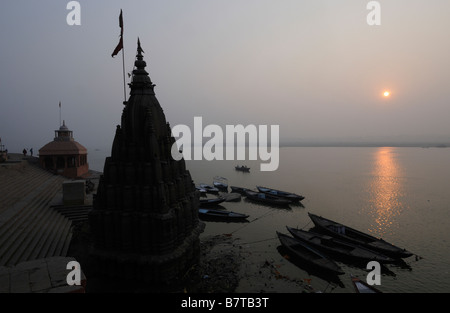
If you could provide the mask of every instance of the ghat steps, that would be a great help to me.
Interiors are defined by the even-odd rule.
[[[38,167],[33,158],[0,167],[0,266],[12,266],[22,262],[57,256],[66,256],[69,248],[72,234],[71,229],[72,221],[51,207],[50,203],[61,190],[64,177],[54,175]]]

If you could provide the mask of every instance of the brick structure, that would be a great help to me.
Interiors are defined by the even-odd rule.
[[[72,131],[68,129],[64,121],[60,129],[55,131],[55,136],[54,140],[43,147],[39,150],[39,158],[40,166],[45,169],[68,178],[77,178],[89,172],[89,166],[87,160],[87,149],[83,146],[74,140]]]
[[[94,200],[93,209],[89,217],[95,246],[91,254],[95,267],[95,271],[111,278],[119,278],[136,280],[151,284],[169,284],[180,278],[199,259],[199,236],[205,227],[198,218],[199,195],[189,173],[186,169],[184,160],[176,161],[171,157],[171,148],[175,141],[171,134],[171,128],[155,95],[154,85],[145,69],[146,63],[143,59],[143,51],[138,41],[137,57],[132,79],[130,97],[122,113],[121,126],[117,126],[111,156],[106,158],[104,168]]]

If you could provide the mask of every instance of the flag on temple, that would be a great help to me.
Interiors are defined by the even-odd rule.
[[[119,25],[121,29],[120,39],[119,43],[112,54],[112,57],[116,56],[123,48],[123,16],[122,9],[119,18]]]

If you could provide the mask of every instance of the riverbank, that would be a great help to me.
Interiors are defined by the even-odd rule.
[[[260,255],[250,252],[240,238],[229,234],[214,235],[204,234],[200,237],[201,252],[198,263],[186,272],[185,276],[174,285],[166,286],[149,286],[139,282],[112,280],[100,277],[92,271],[89,256],[89,250],[93,248],[88,223],[82,223],[75,227],[69,255],[76,258],[81,265],[87,278],[86,293],[188,293],[192,294],[219,293],[291,293],[314,292],[313,288],[309,285],[309,281],[290,277],[282,274],[280,268],[286,256],[280,254],[277,260],[260,258]]]
[[[187,271],[184,277],[174,285],[160,286],[149,286],[139,282],[133,281],[129,281],[111,280],[107,278],[100,277],[93,271],[89,256],[89,252],[93,247],[89,228],[89,224],[87,222],[76,225],[73,231],[73,236],[71,246],[68,254],[78,260],[88,280],[86,291],[88,293],[156,293],[164,292],[167,293],[231,293],[235,292],[239,282],[240,274],[240,257],[236,246],[232,237],[225,236],[211,236],[202,238],[199,262]]]

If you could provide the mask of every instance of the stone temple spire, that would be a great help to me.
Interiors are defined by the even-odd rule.
[[[95,247],[91,254],[99,272],[111,278],[123,278],[142,281],[151,284],[169,283],[181,278],[184,274],[199,258],[199,236],[205,225],[198,220],[199,195],[183,160],[177,161],[171,157],[171,147],[175,142],[161,106],[155,96],[154,86],[147,72],[140,40],[138,40],[137,54],[129,98],[123,110],[121,124],[117,128],[111,151],[111,156],[106,158],[103,173],[100,179],[97,193],[94,198],[93,209],[89,217]]]
[[[140,40],[138,37],[138,43],[137,54],[135,64],[135,70],[133,71],[132,82],[130,85],[131,91],[131,95],[145,92],[148,93],[150,92],[154,94],[154,90],[155,85],[152,83],[148,73],[145,69],[147,65],[143,58],[143,54],[144,52],[141,46]]]

